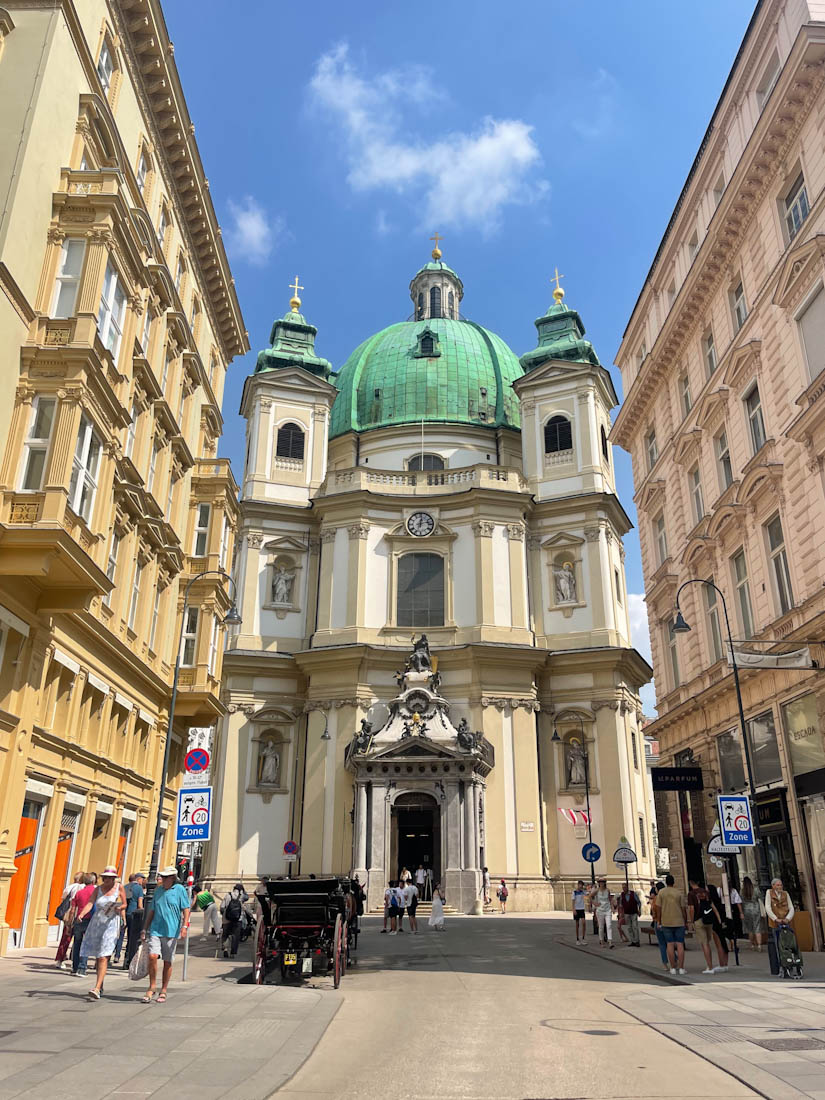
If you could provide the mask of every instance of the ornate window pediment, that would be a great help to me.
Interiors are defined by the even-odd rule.
[[[761,340],[753,339],[732,351],[722,380],[725,385],[735,389],[754,376],[761,374]]]
[[[644,511],[651,511],[664,502],[666,483],[663,479],[656,479],[647,482],[639,496],[639,506]]]
[[[730,501],[715,510],[709,521],[707,533],[712,539],[723,538],[727,527],[732,521],[736,522],[742,519],[744,510],[743,505]],[[738,487],[740,482],[733,483]]]
[[[677,437],[674,452],[674,460],[678,465],[686,466],[691,463],[702,441],[702,431],[695,426],[683,430]]]
[[[435,331],[427,326],[418,336],[416,346],[413,352],[414,357],[421,358],[432,358],[440,356],[439,340],[438,335]],[[441,316],[439,306],[439,314],[432,313],[433,316]],[[432,288],[435,290],[440,288]]]
[[[542,541],[541,545],[542,549],[549,549],[551,550],[584,545],[585,539],[566,531],[562,531]]]
[[[793,310],[802,300],[817,277],[821,277],[825,268],[825,234],[819,233],[812,239],[802,243],[790,251],[782,266],[772,302],[786,310]]]
[[[730,394],[730,389],[723,385],[703,395],[697,403],[695,419],[696,426],[703,430],[709,430],[716,417],[724,411]]]
[[[296,720],[297,716],[295,711],[287,707],[281,707],[270,704],[266,704],[251,715],[250,721],[259,724],[264,723],[278,725],[292,725]]]

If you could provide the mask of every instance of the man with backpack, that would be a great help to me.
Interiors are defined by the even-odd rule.
[[[627,883],[620,896],[618,905],[619,911],[623,915],[629,938],[630,946],[640,947],[639,925],[640,903],[637,894]]]
[[[237,883],[233,889],[225,895],[221,907],[223,919],[221,942],[223,949],[223,958],[236,957],[243,926],[243,905],[248,899],[248,894],[244,889],[242,883]],[[230,939],[230,952],[226,948],[226,940]]]

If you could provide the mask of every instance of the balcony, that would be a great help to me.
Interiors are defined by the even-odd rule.
[[[426,497],[436,495],[447,495],[474,489],[499,490],[510,492],[527,492],[527,482],[516,468],[481,464],[452,470],[416,471],[382,470],[357,467],[329,472],[319,494],[324,497],[360,491],[396,496]]]
[[[227,712],[219,697],[220,682],[209,674],[207,666],[202,664],[179,669],[178,694],[176,702],[176,714],[190,719],[195,725],[210,725]]]

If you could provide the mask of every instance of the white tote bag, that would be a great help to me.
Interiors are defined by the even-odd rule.
[[[139,981],[146,977],[148,973],[149,954],[148,945],[143,941],[139,946],[132,959],[129,966],[129,976],[130,980]]]

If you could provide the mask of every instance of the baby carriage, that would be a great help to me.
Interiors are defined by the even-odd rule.
[[[784,979],[801,980],[803,976],[803,961],[794,932],[790,926],[786,924],[779,925],[777,937],[777,948],[781,973]]]

